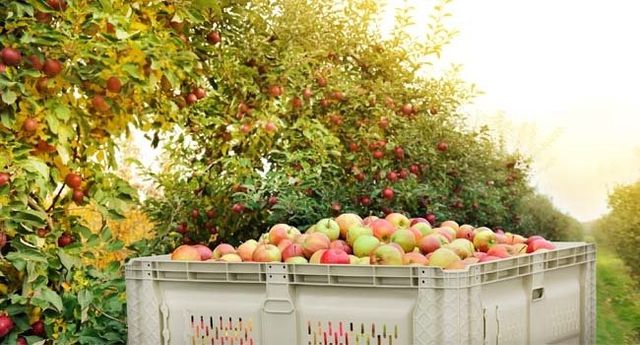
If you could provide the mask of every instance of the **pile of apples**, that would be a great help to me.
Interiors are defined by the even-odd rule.
[[[292,226],[285,224],[276,224],[260,237],[259,241],[253,240],[246,241],[236,248],[229,244],[223,243],[216,246],[213,251],[204,245],[182,245],[174,250],[171,256],[171,260],[198,261],[244,262],[281,262],[298,264],[412,265],[421,265],[440,267],[446,269],[462,269],[471,264],[485,262],[529,253],[556,249],[552,243],[540,236],[525,237],[501,231],[496,232],[486,227],[475,228],[467,224],[461,225],[451,220],[445,221],[435,228],[424,218],[409,218],[399,213],[392,213],[383,218],[370,216],[363,219],[354,213],[345,213],[335,218],[325,218],[313,225],[304,233]]]

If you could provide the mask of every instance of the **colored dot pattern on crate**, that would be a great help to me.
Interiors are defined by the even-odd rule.
[[[256,345],[252,332],[254,328],[252,319],[243,319],[241,316],[236,318],[219,316],[216,318],[212,316],[201,316],[191,315],[190,320],[190,324],[192,332],[190,345]]]
[[[396,345],[399,334],[398,329],[398,325],[391,325],[375,323],[352,322],[344,321],[335,322],[331,321],[322,322],[320,321],[307,321],[306,328],[306,345]]]

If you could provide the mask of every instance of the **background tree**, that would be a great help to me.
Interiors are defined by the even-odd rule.
[[[217,239],[234,242],[256,237],[272,223],[286,222],[303,228],[321,218],[350,210],[365,215],[398,211],[427,216],[434,221],[450,218],[469,223],[515,228],[518,223],[517,208],[522,197],[532,192],[527,185],[528,163],[524,157],[507,153],[485,129],[469,130],[459,107],[469,101],[476,91],[458,78],[455,69],[438,77],[430,67],[452,35],[443,24],[446,0],[435,7],[431,19],[431,32],[425,41],[415,41],[406,32],[410,19],[407,8],[397,14],[397,26],[387,38],[376,30],[379,9],[376,1],[353,1],[337,4],[333,1],[280,0],[276,1],[254,1],[248,7],[238,7],[222,16],[217,28],[221,39],[218,50],[197,52],[205,64],[210,96],[194,108],[183,128],[167,140],[168,166],[162,174],[154,175],[164,196],[148,202],[149,213],[170,237],[160,236],[170,248],[180,242],[206,242]]]
[[[640,275],[640,265],[637,259],[637,244],[640,240],[640,195],[640,181],[633,184],[620,186],[614,189],[609,198],[609,202],[610,212],[595,223],[594,230],[595,235],[599,242],[612,246],[629,267],[634,276]]]

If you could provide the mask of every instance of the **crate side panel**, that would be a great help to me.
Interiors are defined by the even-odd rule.
[[[296,309],[298,328],[298,344],[380,344],[413,345],[413,312],[417,297],[417,289],[374,288],[296,286]]]
[[[261,284],[242,284],[170,282],[159,282],[159,288],[163,297],[161,306],[166,312],[167,326],[164,331],[164,340],[167,344],[176,345],[200,343],[215,345],[229,344],[233,342],[239,344],[241,340],[246,344],[262,344],[261,313],[266,294],[265,286]]]

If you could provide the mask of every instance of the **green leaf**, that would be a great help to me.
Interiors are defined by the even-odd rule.
[[[133,78],[137,80],[142,80],[144,79],[142,75],[140,75],[139,67],[137,65],[129,63],[122,66],[122,70],[126,72],[128,74]]]
[[[57,118],[63,121],[67,121],[70,117],[70,111],[65,105],[61,104],[56,104],[53,109],[54,113],[56,114]]]
[[[58,257],[59,257],[62,264],[67,270],[71,270],[74,266],[80,265],[80,261],[78,259],[71,256],[67,254],[64,250],[60,249],[58,249]]]
[[[13,104],[16,101],[17,97],[16,93],[10,90],[9,90],[2,93],[2,97],[3,102],[9,105]]]
[[[49,178],[49,167],[43,162],[33,157],[30,157],[25,161],[20,162],[20,167],[29,172],[33,173],[37,173],[45,180]]]
[[[47,261],[46,257],[40,252],[35,250],[27,249],[20,252],[11,252],[6,255],[7,259],[12,262],[17,261],[28,261],[28,260],[46,263]]]
[[[88,318],[88,310],[90,305],[93,300],[93,295],[90,291],[85,289],[85,290],[80,291],[78,294],[78,302],[81,308],[81,322],[84,323]]]
[[[52,306],[59,312],[63,310],[63,305],[61,297],[55,292],[47,287],[43,287],[38,291],[36,291],[34,295],[32,300],[35,302],[40,301],[46,302],[45,308]]]
[[[45,117],[46,120],[50,130],[55,134],[59,133],[58,132],[59,121],[58,120],[52,113],[48,113]]]

